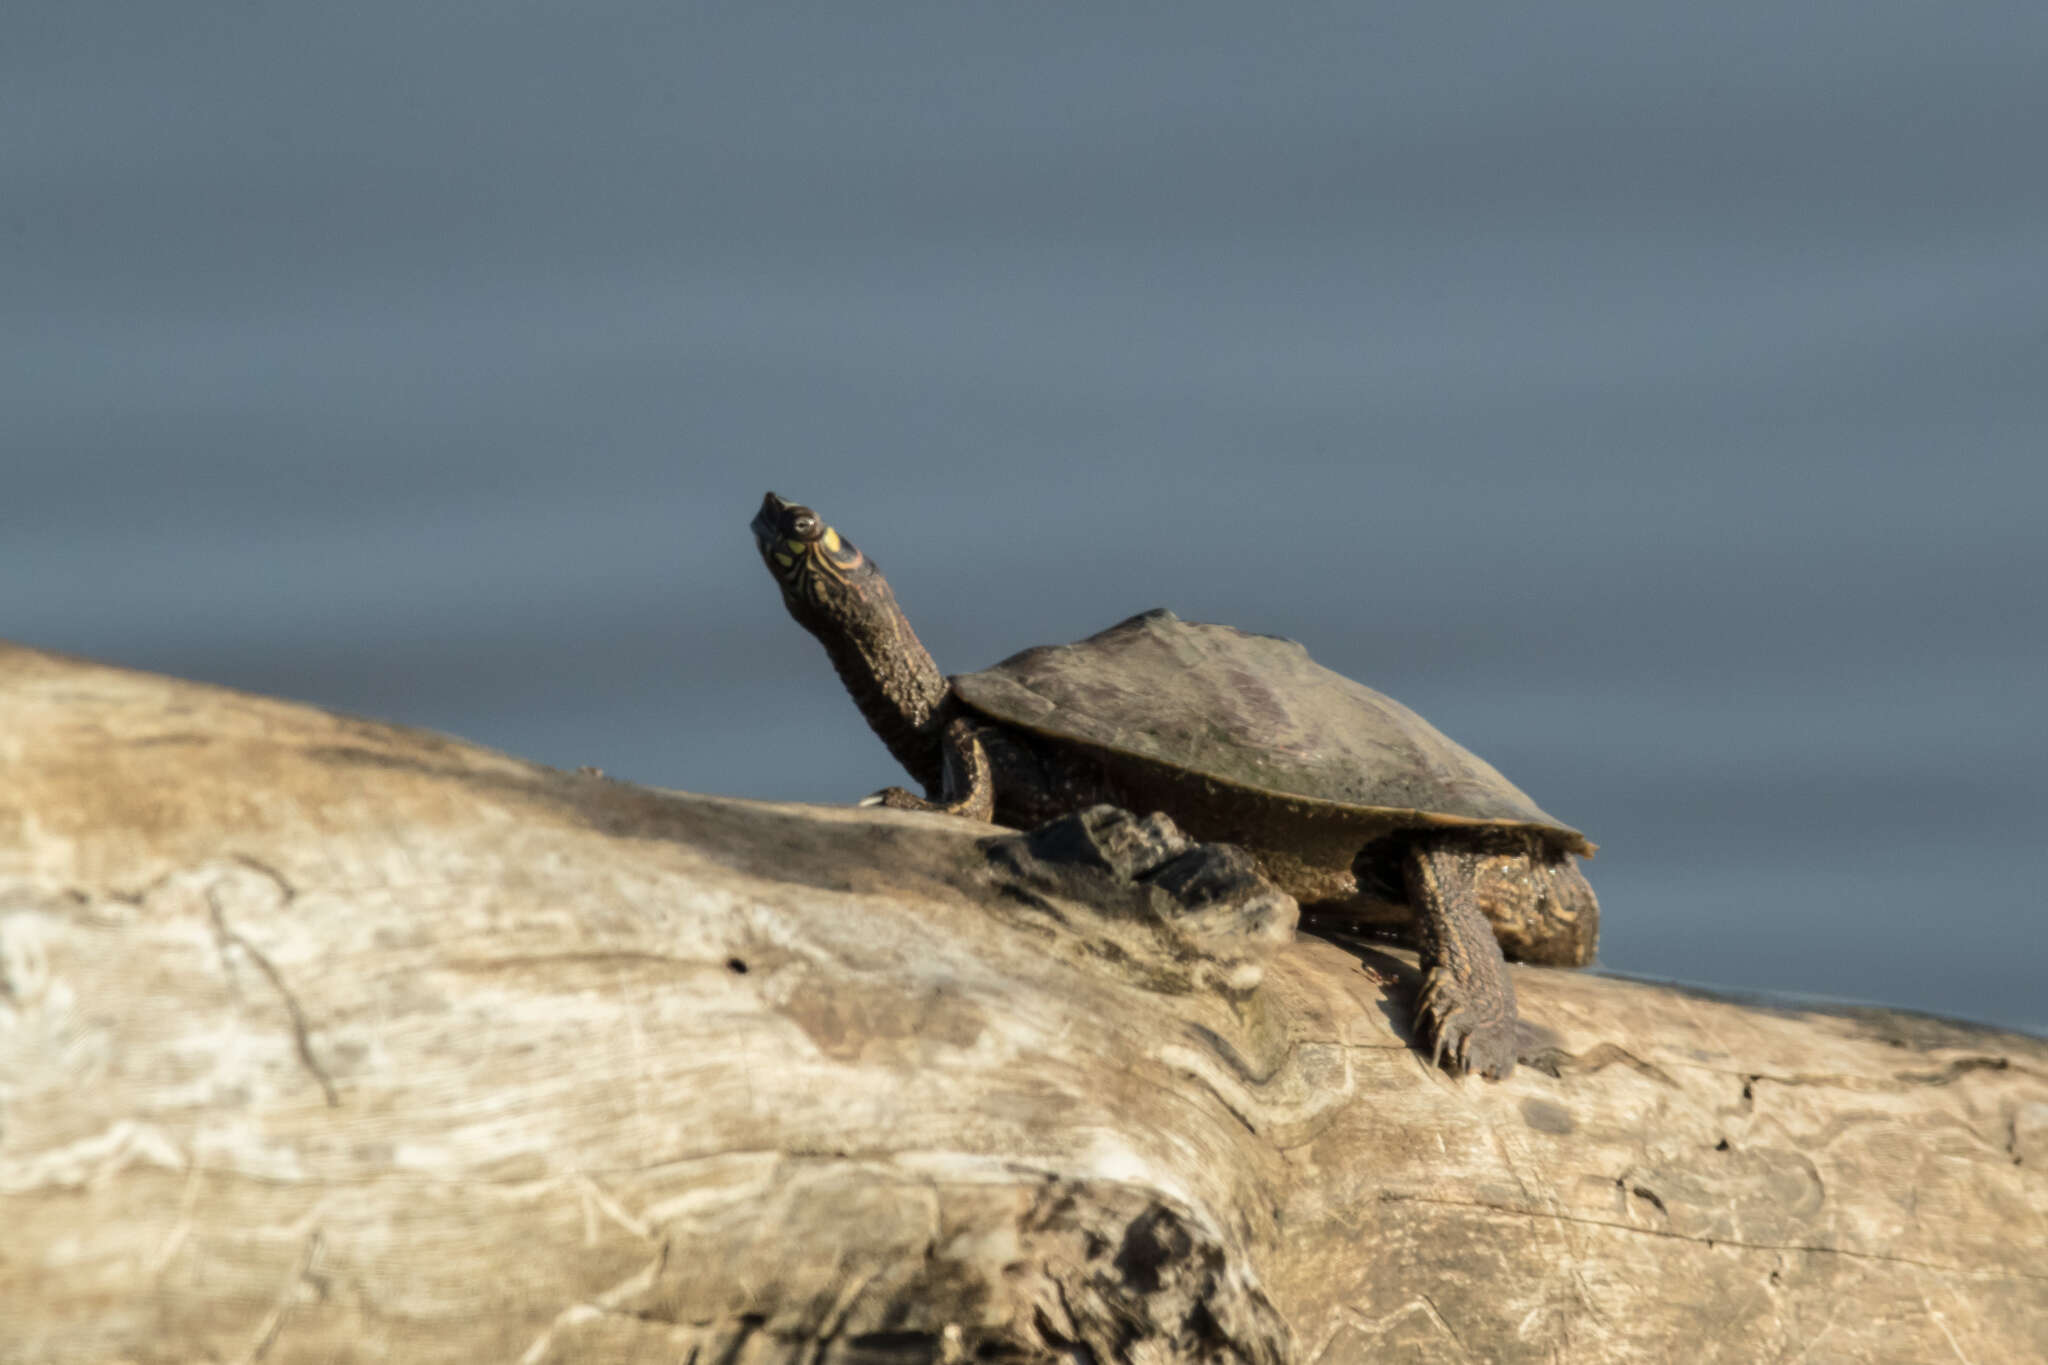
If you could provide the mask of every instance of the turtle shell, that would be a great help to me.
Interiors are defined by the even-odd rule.
[[[1501,774],[1397,701],[1313,662],[1301,643],[1224,626],[1184,622],[1165,608],[1145,612],[1074,644],[1029,648],[982,672],[954,677],[956,694],[975,710],[1017,728],[1242,789],[1336,807],[1401,823],[1498,825],[1537,829],[1572,851],[1591,854],[1585,836],[1551,817]]]

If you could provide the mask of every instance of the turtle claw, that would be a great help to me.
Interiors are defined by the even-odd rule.
[[[1431,1067],[1443,1066],[1454,1074],[1475,1072],[1489,1079],[1502,1079],[1513,1071],[1517,1057],[1517,1039],[1513,1014],[1487,1018],[1449,971],[1433,967],[1427,974],[1416,1003],[1416,1024],[1431,1037]]]

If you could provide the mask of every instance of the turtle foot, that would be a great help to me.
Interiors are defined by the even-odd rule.
[[[986,823],[993,821],[995,793],[992,768],[975,724],[965,716],[954,716],[944,731],[942,800],[927,799],[896,785],[882,790],[863,800],[859,805],[945,814]]]
[[[1432,1065],[1445,1065],[1452,1073],[1473,1072],[1493,1081],[1511,1075],[1523,1045],[1512,1004],[1503,1000],[1485,1001],[1471,992],[1449,971],[1441,967],[1429,969],[1417,1001],[1416,1018],[1419,1031],[1430,1037]]]
[[[1195,842],[1161,812],[1142,817],[1112,806],[1099,805],[1048,822],[1027,834],[1004,836],[984,842],[987,857],[1011,888],[1085,904],[1107,919],[1152,926],[1169,932],[1192,955],[1246,960],[1245,971],[1230,976],[1234,989],[1256,980],[1250,955],[1293,941],[1300,912],[1295,899],[1269,882],[1250,855],[1233,845]]]

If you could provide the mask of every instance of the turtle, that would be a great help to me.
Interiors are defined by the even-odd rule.
[[[946,677],[918,638],[876,563],[809,509],[768,492],[751,528],[791,616],[820,642],[869,725],[925,793],[890,786],[867,802],[1029,829],[1098,804],[1166,814],[1196,839],[1238,845],[1313,918],[1328,917],[1413,939],[1423,971],[1415,1018],[1435,1065],[1496,1079],[1509,1075],[1531,1035],[1521,1027],[1502,953],[1543,965],[1584,966],[1594,958],[1598,901],[1576,861],[1595,852],[1586,835],[1548,815],[1504,776],[1397,701],[1313,662],[1300,643],[1149,610],[1072,644],[1029,648],[981,672]]]

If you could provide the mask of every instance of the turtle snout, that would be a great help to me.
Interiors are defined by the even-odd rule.
[[[749,527],[764,552],[783,537],[782,527],[785,515],[791,505],[771,491],[766,493],[760,508]]]

